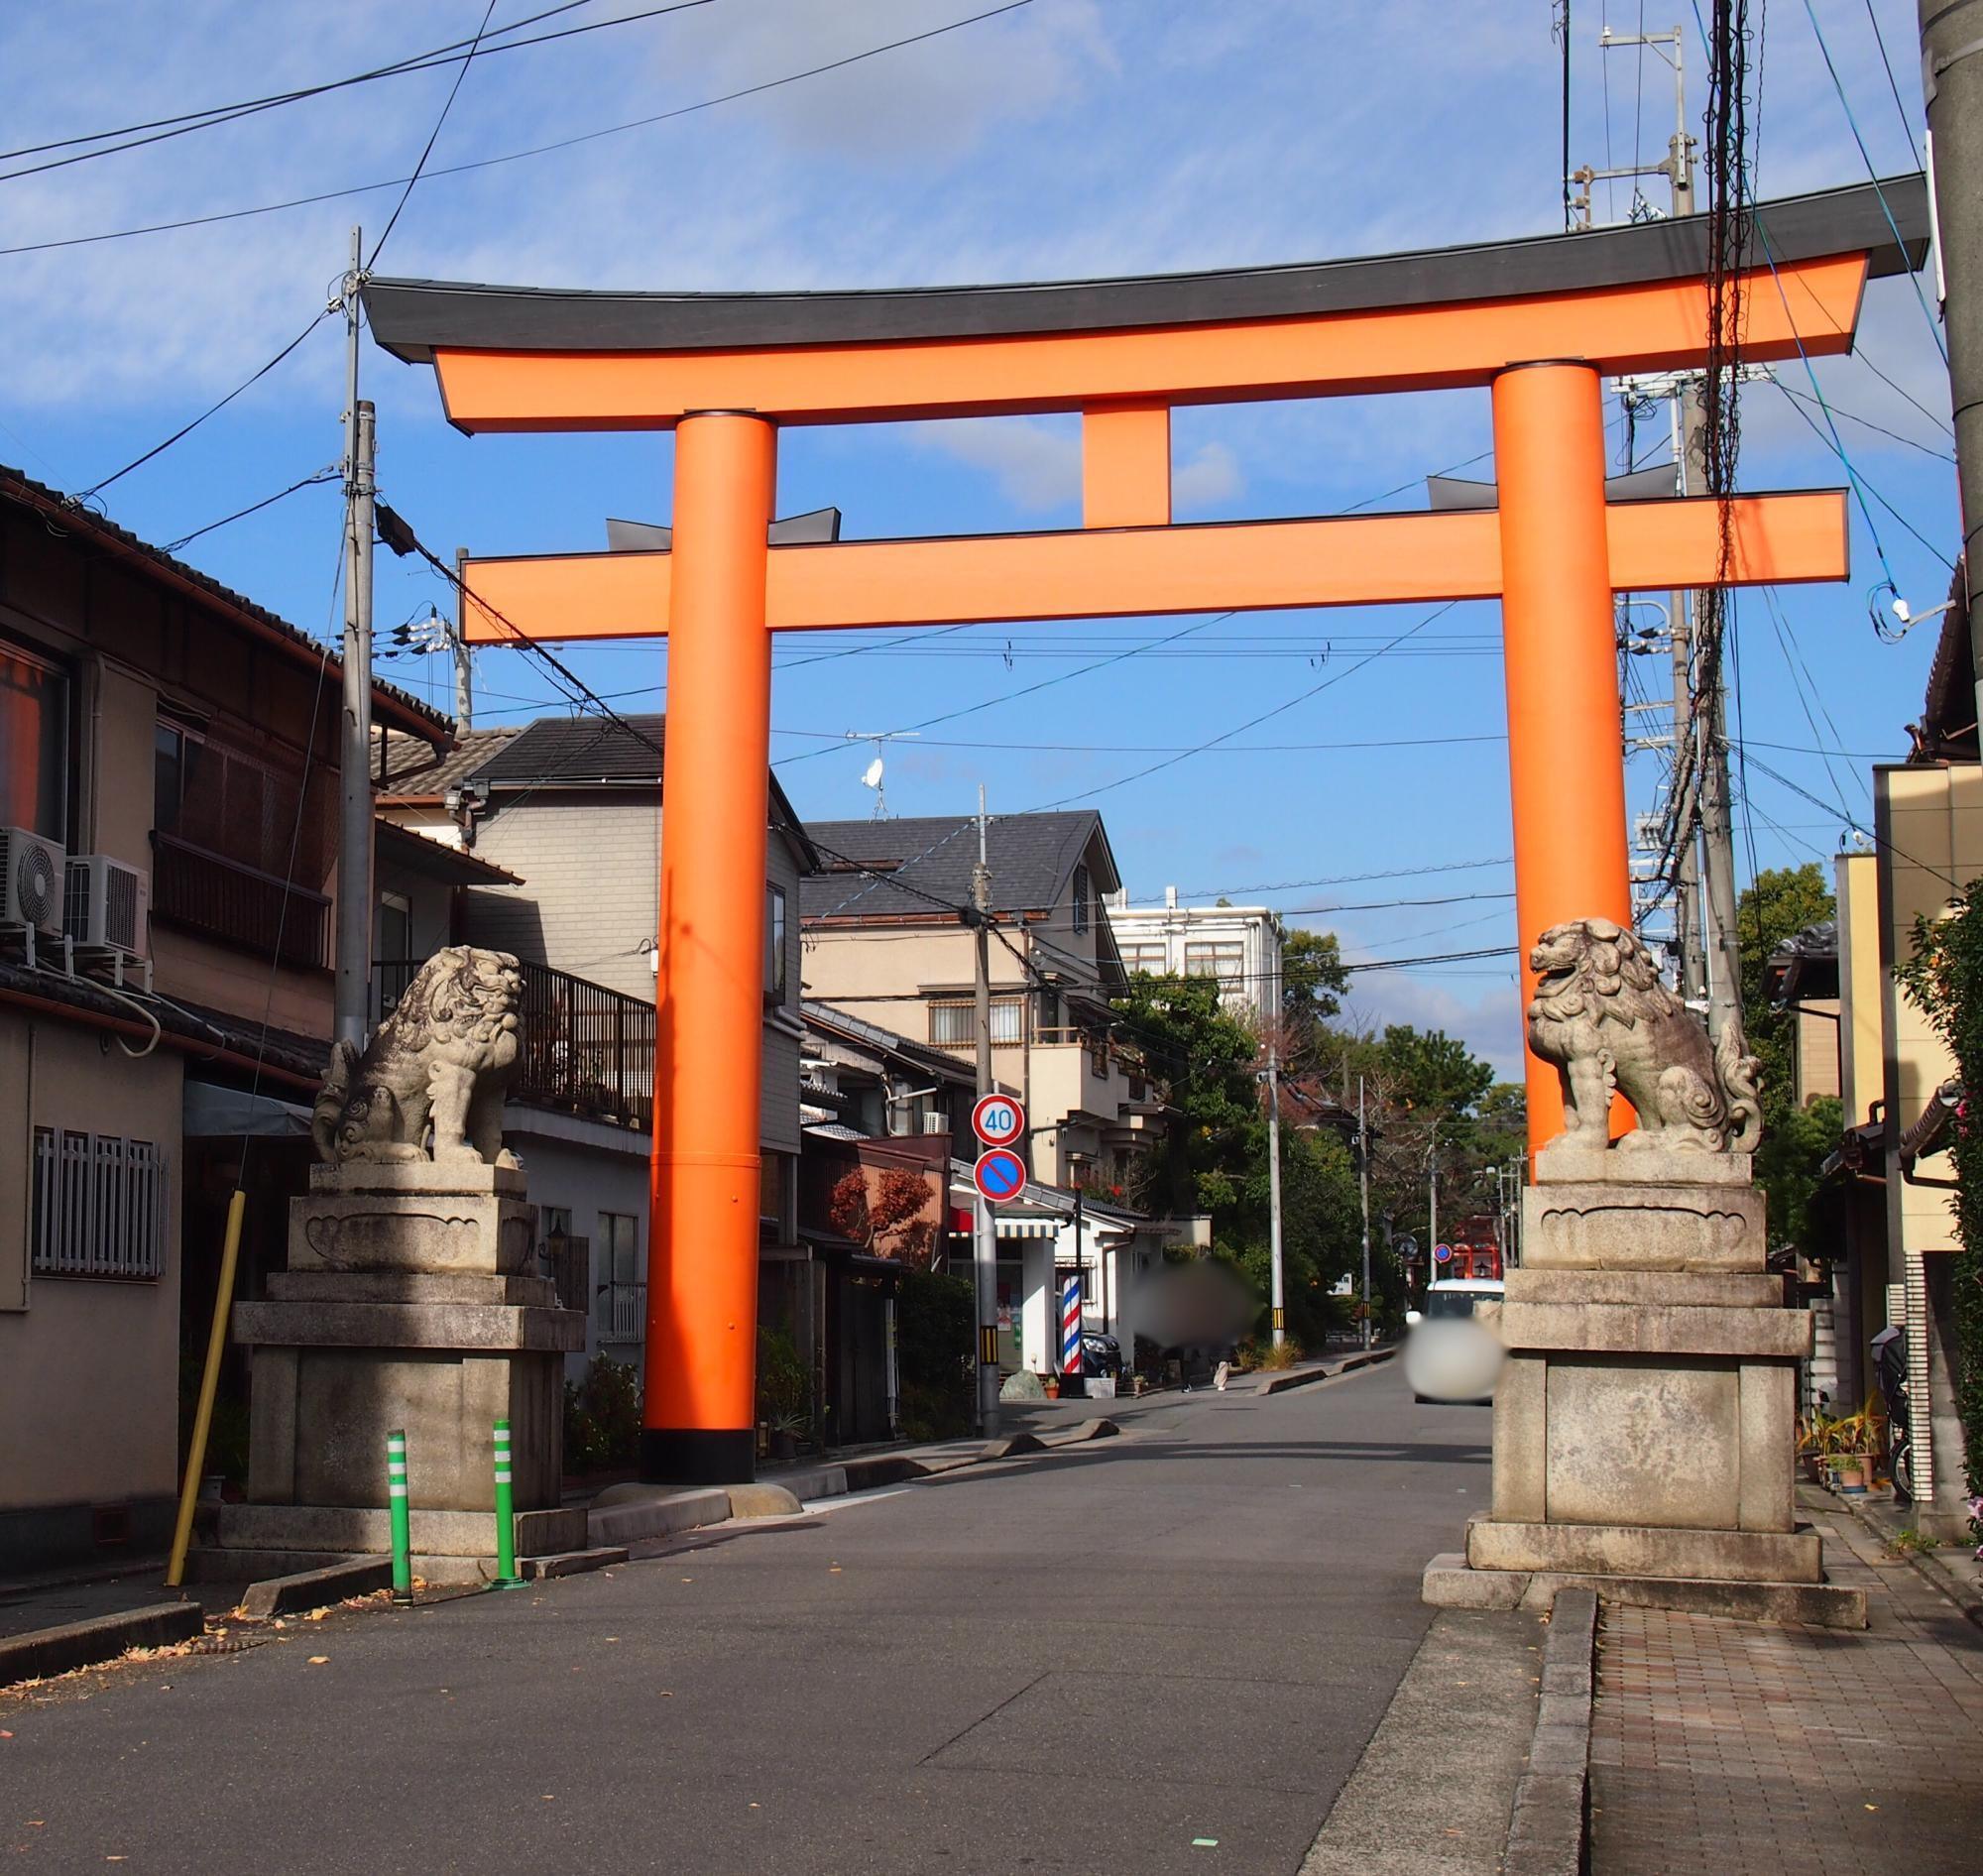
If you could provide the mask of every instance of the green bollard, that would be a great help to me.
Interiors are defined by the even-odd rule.
[[[408,1497],[407,1441],[404,1430],[389,1431],[388,1443],[389,1499],[393,1550],[393,1601],[408,1606],[412,1602],[409,1520]]]
[[[497,1582],[504,1586],[521,1586],[522,1579],[518,1576],[515,1559],[513,1481],[510,1421],[499,1418],[494,1424],[495,1512],[497,1531]]]

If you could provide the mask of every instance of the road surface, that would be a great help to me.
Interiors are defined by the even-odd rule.
[[[1431,1617],[1417,1599],[1419,1572],[1488,1491],[1487,1410],[1415,1405],[1393,1365],[1270,1398],[1203,1392],[1137,1404],[1122,1438],[837,1502],[804,1527],[731,1534],[602,1574],[416,1610],[339,1613],[240,1655],[127,1667],[1,1703],[0,1845],[11,1868],[213,1872],[642,1870],[798,1873],[1293,1872],[1374,1729]]]

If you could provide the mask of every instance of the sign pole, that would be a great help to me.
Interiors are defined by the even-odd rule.
[[[991,1206],[981,1192],[976,1202],[974,1218],[974,1286],[979,1346],[977,1355],[977,1413],[979,1432],[986,1440],[996,1437],[999,1419],[1000,1376],[997,1348],[996,1243]],[[984,788],[981,784],[978,820],[978,860],[973,872],[972,890],[975,927],[975,988],[977,1102],[974,1108],[974,1130],[985,1140],[981,1116],[993,1090],[990,1011],[989,953],[991,915],[991,879],[987,858],[987,825]]]

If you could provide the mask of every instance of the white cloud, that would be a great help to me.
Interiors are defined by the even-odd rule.
[[[946,419],[907,426],[916,446],[935,450],[991,474],[1004,498],[1022,512],[1035,514],[1080,501],[1082,490],[1082,451],[1078,419],[1011,418]]]
[[[1241,492],[1243,480],[1233,451],[1223,442],[1213,441],[1202,445],[1190,459],[1174,469],[1172,491],[1174,512],[1214,506],[1229,501]]]

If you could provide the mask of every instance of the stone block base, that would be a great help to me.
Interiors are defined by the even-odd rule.
[[[1559,1590],[1587,1587],[1609,1604],[1730,1616],[1742,1619],[1855,1630],[1867,1627],[1867,1598],[1864,1589],[1820,1583],[1694,1579],[1552,1570],[1520,1571],[1475,1569],[1458,1552],[1436,1555],[1423,1574],[1422,1600],[1433,1607],[1539,1611],[1551,1609]]]
[[[284,1504],[234,1504],[221,1507],[216,1544],[200,1553],[201,1580],[231,1581],[242,1575],[267,1576],[310,1568],[317,1559],[391,1554],[390,1512],[384,1508]],[[493,1513],[414,1509],[409,1515],[413,1573],[435,1583],[475,1582],[493,1578],[497,1538]],[[582,1507],[521,1512],[516,1517],[516,1550],[520,1559],[581,1550],[586,1545],[586,1513]],[[245,1571],[231,1567],[234,1558],[254,1561]]]
[[[1515,1523],[1477,1517],[1466,1528],[1466,1559],[1472,1569],[1496,1571],[1544,1571],[1639,1577],[1817,1583],[1822,1581],[1819,1538],[1808,1527],[1786,1533],[1612,1524]]]

